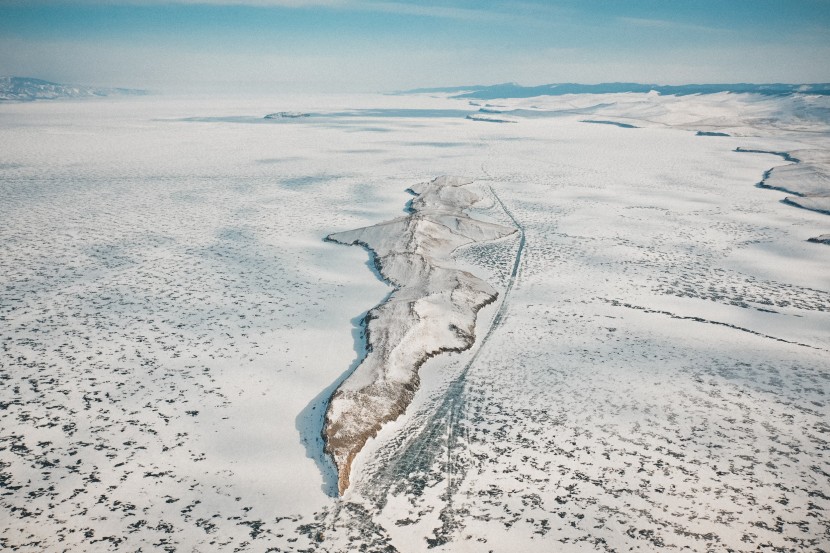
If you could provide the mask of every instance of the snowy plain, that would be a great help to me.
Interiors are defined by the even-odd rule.
[[[0,546],[16,551],[652,551],[826,551],[830,542],[830,407],[830,247],[807,239],[830,233],[830,216],[784,203],[787,192],[756,187],[770,168],[791,166],[775,152],[811,152],[810,184],[826,191],[830,103],[822,97],[719,94],[679,97],[646,94],[584,95],[477,102],[427,94],[256,98],[142,97],[0,105],[0,536]],[[366,227],[404,215],[410,187],[441,175],[466,177],[484,200],[472,210],[477,218],[520,230],[507,238],[457,249],[455,261],[499,291],[499,300],[479,312],[475,343],[469,351],[437,355],[421,367],[421,387],[405,415],[383,428],[355,459],[350,488],[338,498],[336,469],[323,452],[322,427],[327,399],[366,353],[360,322],[392,290],[379,279],[366,250],[323,241],[328,234]],[[773,171],[770,182],[803,173],[803,168]],[[310,117],[264,120],[274,112],[309,113]],[[623,122],[628,128],[585,120]]]

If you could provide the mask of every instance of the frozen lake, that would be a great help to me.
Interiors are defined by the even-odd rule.
[[[480,109],[464,100],[425,96],[334,96],[219,99],[145,97],[0,105],[0,546],[15,551],[354,551],[651,551],[659,548],[698,551],[820,551],[830,543],[830,407],[830,246],[807,240],[830,232],[830,216],[783,203],[786,193],[755,187],[769,169],[789,163],[771,152],[827,152],[830,136],[825,104],[727,94],[678,98],[628,94],[506,100],[489,109],[513,124],[465,118]],[[329,234],[376,224],[406,214],[409,187],[441,175],[465,176],[485,199],[472,210],[479,219],[521,228],[511,238],[459,248],[455,261],[499,291],[499,300],[480,312],[473,349],[433,357],[421,369],[421,388],[404,416],[386,426],[356,457],[349,490],[339,499],[333,465],[323,452],[322,423],[327,398],[366,352],[359,321],[392,290],[379,279],[365,250],[322,241]],[[810,183],[825,184],[826,156],[815,154]],[[263,121],[266,113],[309,112],[309,117]]]

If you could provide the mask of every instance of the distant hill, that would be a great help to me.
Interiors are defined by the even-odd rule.
[[[480,99],[485,100],[503,98],[525,98],[539,96],[555,96],[569,94],[641,93],[656,92],[662,95],[676,95],[709,94],[726,92],[735,93],[751,93],[772,96],[782,96],[798,94],[830,95],[830,83],[812,84],[786,84],[782,83],[762,84],[739,83],[735,84],[710,84],[666,85],[631,83],[606,83],[591,85],[572,83],[550,84],[535,86],[522,86],[515,83],[504,83],[493,85],[477,85],[435,88],[424,88],[405,91],[402,94],[425,93],[451,93],[456,98]]]
[[[46,100],[64,98],[103,97],[117,95],[144,95],[147,91],[121,88],[103,88],[75,85],[60,84],[43,80],[25,77],[0,77],[0,101],[23,101]]]

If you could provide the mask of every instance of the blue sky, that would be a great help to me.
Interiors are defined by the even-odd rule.
[[[709,82],[829,82],[830,73],[830,0],[588,0],[499,2],[462,0],[413,2],[402,0],[0,0],[0,74],[31,76],[72,83],[142,87],[160,90],[253,90],[376,91],[428,86],[514,81],[522,83],[630,81],[675,84]]]

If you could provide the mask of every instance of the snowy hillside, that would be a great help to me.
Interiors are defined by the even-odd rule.
[[[830,83],[810,84],[752,84],[748,83],[734,84],[706,84],[670,85],[616,82],[596,84],[563,83],[532,86],[524,86],[514,83],[507,83],[492,85],[478,85],[415,89],[403,92],[403,94],[432,93],[449,93],[458,98],[488,99],[525,98],[541,96],[559,96],[571,94],[594,94],[645,93],[654,92],[664,95],[674,95],[681,96],[703,94],[730,93],[741,94],[757,94],[767,96],[783,96],[799,94],[830,95]]]
[[[118,88],[102,88],[74,85],[66,85],[32,78],[20,77],[0,77],[0,101],[23,101],[46,100],[64,98],[103,97],[117,95],[142,95],[147,93],[141,90]]]

